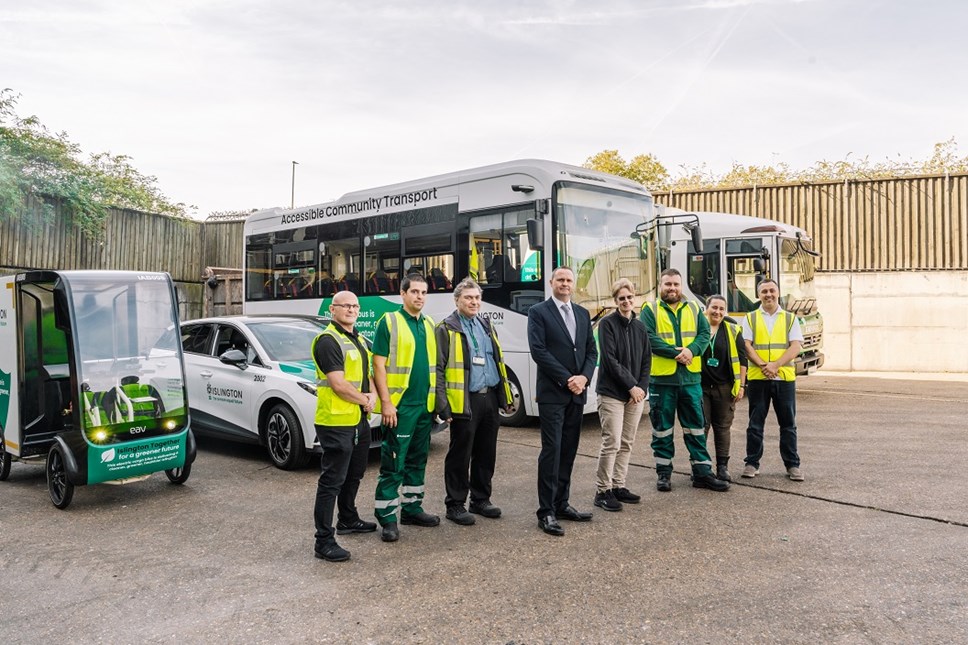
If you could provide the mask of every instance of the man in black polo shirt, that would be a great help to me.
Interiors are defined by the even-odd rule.
[[[338,545],[333,534],[333,506],[335,501],[338,507],[337,534],[372,532],[376,529],[375,523],[362,521],[356,508],[355,499],[366,467],[370,436],[368,414],[375,409],[376,398],[370,374],[370,356],[366,342],[357,332],[354,325],[359,314],[359,303],[355,293],[344,291],[336,294],[329,309],[334,322],[313,341],[312,355],[317,369],[317,406],[315,427],[322,451],[320,477],[318,481],[314,515],[316,531],[315,555],[319,558],[335,562],[349,560],[350,553]]]

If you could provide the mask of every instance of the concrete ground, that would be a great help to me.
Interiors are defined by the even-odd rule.
[[[403,527],[400,542],[384,545],[376,534],[347,536],[340,541],[354,554],[350,563],[328,564],[312,558],[312,508],[316,475],[313,467],[297,472],[277,471],[257,449],[203,441],[191,479],[182,487],[170,485],[162,474],[133,485],[80,487],[68,512],[57,511],[48,501],[43,469],[15,464],[9,481],[0,484],[0,643],[54,641],[122,643],[171,642],[640,643],[703,642],[865,643],[968,642],[968,504],[963,475],[968,458],[968,384],[819,374],[799,381],[798,424],[805,483],[787,481],[778,454],[776,429],[770,428],[761,477],[739,481],[725,494],[690,488],[685,452],[679,436],[672,493],[656,493],[645,422],[635,447],[628,486],[643,495],[642,503],[611,514],[597,509],[592,523],[566,525],[566,537],[550,537],[537,530],[535,480],[539,442],[537,428],[502,428],[493,501],[505,510],[501,520],[478,519],[477,526]],[[572,504],[591,511],[600,430],[596,418],[587,417],[573,479]],[[448,435],[435,436],[428,466],[426,509],[443,514],[442,469]],[[734,475],[742,469],[746,405],[739,405],[733,435]],[[377,462],[373,459],[363,485],[359,506],[371,517]]]

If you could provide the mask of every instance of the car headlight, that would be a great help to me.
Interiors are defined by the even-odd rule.
[[[301,388],[314,396],[317,394],[316,390],[315,385],[309,382],[305,381],[297,381],[298,384]]]

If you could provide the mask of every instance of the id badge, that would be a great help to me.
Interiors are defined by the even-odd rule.
[[[484,366],[485,364],[485,358],[482,356],[476,356],[472,357],[472,364],[478,366]]]
[[[712,368],[718,367],[719,363],[718,359],[716,358],[711,358],[707,360],[707,365],[710,367],[714,367]]]

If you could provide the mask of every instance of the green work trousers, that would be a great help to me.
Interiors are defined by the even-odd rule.
[[[656,474],[671,474],[674,454],[674,427],[677,415],[684,434],[684,442],[689,454],[693,475],[699,476],[711,474],[711,459],[707,451],[702,406],[702,386],[698,383],[687,385],[664,385],[650,384],[649,400],[650,404],[650,420],[653,428],[651,444],[656,462]]]
[[[397,409],[398,425],[394,428],[383,427],[384,436],[381,447],[381,465],[377,483],[375,501],[375,516],[381,526],[397,521],[396,511],[399,505],[402,516],[414,515],[423,511],[422,506],[424,495],[425,470],[429,449],[433,418],[423,405],[401,405]]]

